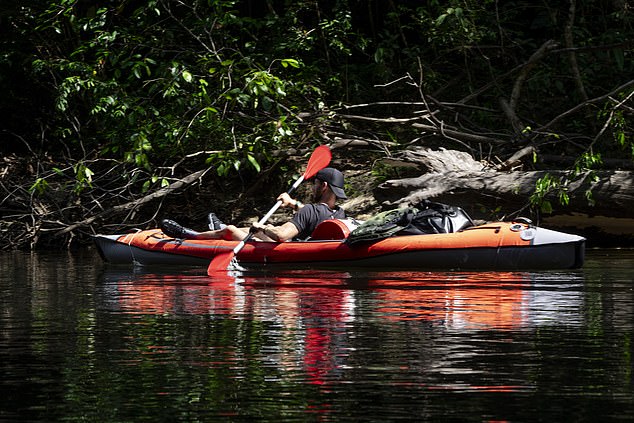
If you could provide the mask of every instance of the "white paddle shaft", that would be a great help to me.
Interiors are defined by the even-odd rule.
[[[282,203],[282,201],[278,200],[275,205],[271,208],[267,214],[262,217],[258,223],[261,225],[263,224],[278,210]],[[247,241],[251,239],[252,233],[250,232],[239,244],[234,247],[233,252],[236,256],[242,249]],[[290,195],[304,180],[304,175],[301,175],[295,182],[287,192]]]

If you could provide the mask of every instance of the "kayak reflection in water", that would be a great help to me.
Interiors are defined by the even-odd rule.
[[[207,239],[244,240],[250,230],[254,232],[256,240],[284,242],[292,239],[303,240],[308,238],[318,224],[325,220],[332,219],[345,219],[345,212],[341,207],[336,205],[336,199],[348,199],[344,191],[344,176],[339,170],[332,168],[324,168],[318,172],[312,180],[312,204],[304,204],[293,198],[286,192],[279,195],[277,200],[282,202],[281,206],[293,209],[295,213],[290,221],[278,226],[267,224],[254,223],[251,228],[239,228],[233,225],[224,225],[213,212],[209,215],[210,231],[198,232],[183,226],[172,220],[166,219],[161,222],[161,229],[167,235],[174,238],[203,240]]]

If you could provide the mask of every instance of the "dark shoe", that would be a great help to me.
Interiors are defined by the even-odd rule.
[[[216,214],[212,212],[208,214],[209,229],[212,230],[217,230],[225,228],[227,226],[215,215]]]
[[[160,226],[164,234],[165,234],[173,238],[190,239],[195,238],[200,233],[185,227],[172,220],[166,219],[162,221]]]

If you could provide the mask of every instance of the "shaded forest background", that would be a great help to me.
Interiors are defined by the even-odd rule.
[[[462,151],[486,168],[502,172],[521,170],[558,170],[535,181],[521,208],[524,214],[550,213],[571,203],[570,183],[579,175],[598,181],[605,170],[633,170],[634,63],[632,59],[633,17],[630,2],[624,0],[500,1],[284,0],[137,1],[33,0],[0,4],[0,115],[4,118],[0,134],[0,235],[5,249],[81,245],[91,234],[154,226],[166,215],[188,223],[201,222],[211,209],[226,220],[241,221],[266,213],[277,193],[286,189],[316,144],[329,144],[334,150],[335,163],[349,175],[348,193],[360,200],[350,206],[361,214],[379,206],[366,197],[368,187],[395,178],[420,175],[419,169],[402,161],[403,154],[421,149]],[[484,217],[493,219],[513,213],[483,199],[478,203]],[[594,200],[591,188],[580,193],[591,207]]]

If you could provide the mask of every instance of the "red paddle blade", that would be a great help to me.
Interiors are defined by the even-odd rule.
[[[311,178],[318,172],[322,169],[328,166],[331,160],[332,156],[331,152],[328,146],[324,145],[321,145],[314,150],[308,162],[306,170],[303,175],[306,180]]]
[[[230,264],[234,257],[234,251],[229,251],[229,252],[217,254],[211,261],[209,265],[206,273],[210,276],[217,274],[217,272],[226,272]]]

